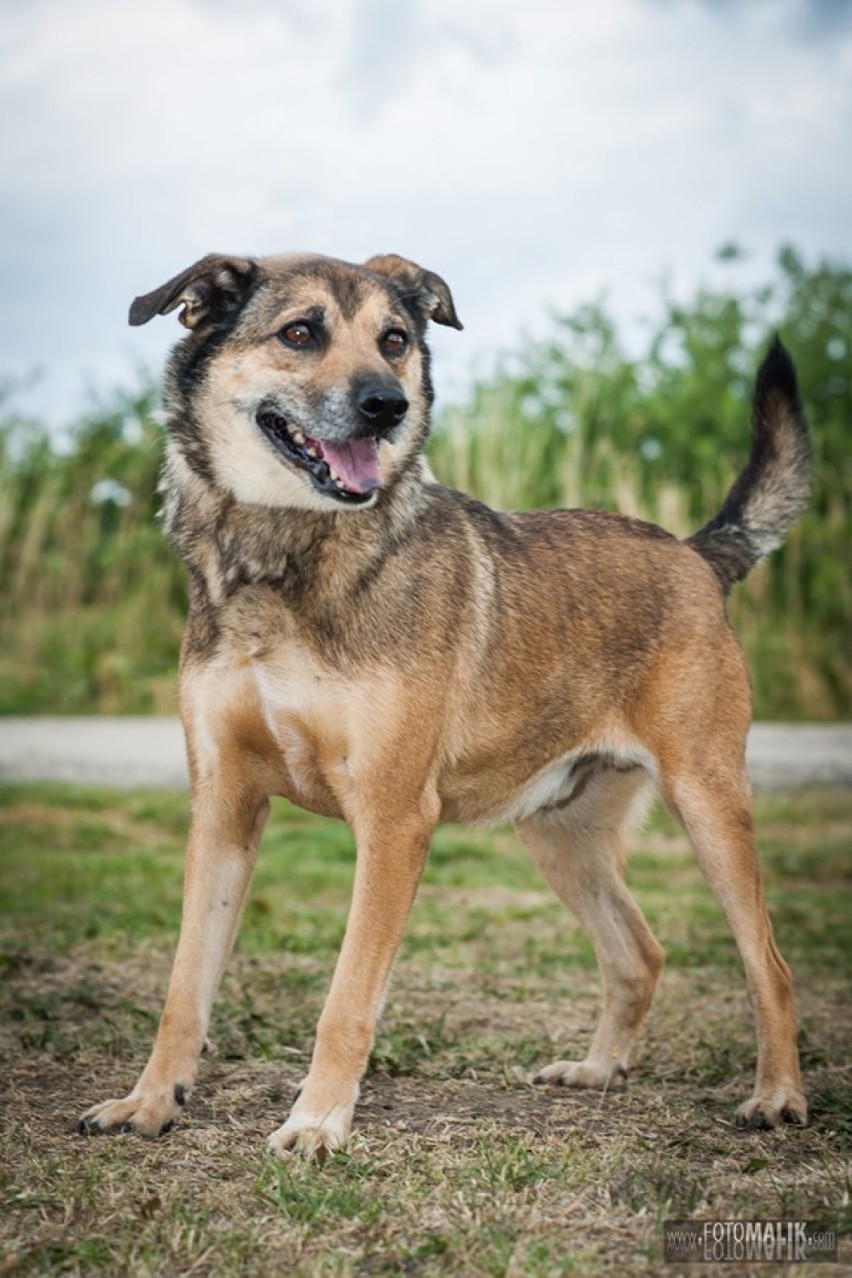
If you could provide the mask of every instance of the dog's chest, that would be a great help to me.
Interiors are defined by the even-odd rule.
[[[338,791],[337,781],[346,773],[347,735],[342,693],[338,679],[320,668],[305,648],[289,645],[271,656],[253,659],[251,667],[260,707],[267,728],[277,747],[283,770],[284,789],[293,800],[305,806],[325,811],[331,807],[331,795]]]

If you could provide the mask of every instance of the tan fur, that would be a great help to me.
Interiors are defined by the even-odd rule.
[[[338,509],[296,465],[272,455],[252,415],[268,395],[321,441],[345,419],[349,378],[388,374],[376,342],[389,323],[412,325],[407,299],[416,295],[424,317],[458,324],[444,281],[394,257],[364,268],[301,257],[261,260],[262,280],[188,392],[179,387],[195,347],[179,348],[171,383],[172,440],[164,485],[166,522],[190,570],[191,608],[181,668],[181,698],[193,793],[183,924],[166,1006],[151,1059],[129,1097],[94,1107],[83,1120],[87,1130],[130,1126],[153,1135],[174,1118],[193,1086],[216,986],[234,941],[271,794],[350,823],[359,849],[350,917],[304,1088],[270,1146],[321,1155],[346,1143],[386,984],[438,821],[515,821],[546,880],[590,932],[605,986],[603,1016],[586,1060],[547,1066],[538,1079],[575,1086],[609,1086],[625,1078],[630,1052],[663,965],[663,953],[622,879],[625,831],[655,784],[688,833],[740,947],[754,1004],[758,1041],[757,1085],[740,1116],[754,1126],[805,1120],[790,976],[773,943],[756,857],[744,753],[750,706],[748,675],[713,570],[693,548],[639,522],[587,511],[497,516],[436,484],[419,455],[428,422],[429,394],[421,339],[392,368],[410,404],[404,425],[378,444],[383,486],[357,509]],[[189,290],[194,334],[203,332],[211,289],[244,287],[245,259],[229,271],[217,257],[214,276],[186,273],[135,305],[142,316],[170,308]],[[308,356],[282,347],[275,333],[311,308],[322,311],[327,347]]]

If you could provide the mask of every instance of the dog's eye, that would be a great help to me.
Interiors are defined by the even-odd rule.
[[[282,341],[291,346],[306,346],[315,340],[312,328],[306,322],[298,321],[288,325],[280,331],[279,336]]]
[[[391,329],[383,335],[380,342],[381,350],[387,355],[397,355],[402,353],[408,346],[408,339],[407,335],[404,331],[397,329]]]

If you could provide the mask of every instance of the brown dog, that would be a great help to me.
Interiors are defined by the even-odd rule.
[[[761,885],[744,754],[750,711],[749,674],[725,615],[724,592],[779,542],[807,502],[810,450],[791,361],[776,341],[757,376],[751,457],[718,516],[685,544],[646,523],[592,510],[502,515],[436,482],[422,457],[432,403],[426,321],[461,327],[444,280],[396,256],[374,258],[362,267],[311,255],[249,260],[212,255],[133,304],[129,320],[138,325],[182,305],[181,320],[191,331],[171,356],[166,387],[169,447],[162,487],[166,528],[188,568],[191,606],[181,661],[181,703],[191,775],[192,810],[181,934],[163,1017],[150,1059],[130,1096],[96,1106],[80,1121],[83,1132],[129,1127],[155,1136],[176,1118],[194,1085],[215,991],[236,936],[271,794],[350,823],[357,840],[357,864],[350,917],[306,1080],[271,1148],[323,1155],[346,1142],[385,987],[438,821],[513,822],[546,879],[589,931],[604,979],[604,1012],[585,1061],[550,1064],[537,1081],[604,1088],[622,1077],[663,963],[663,952],[622,879],[623,833],[654,784],[682,824],[740,946],[754,1010],[758,1045],[756,1092],[738,1111],[740,1124],[805,1123],[790,973],[775,945]]]

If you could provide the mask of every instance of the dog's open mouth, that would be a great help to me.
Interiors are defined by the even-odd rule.
[[[365,503],[381,485],[377,437],[355,439],[344,443],[318,440],[307,435],[273,410],[263,409],[257,415],[257,423],[266,438],[286,459],[307,472],[317,490],[342,502],[357,504]]]

